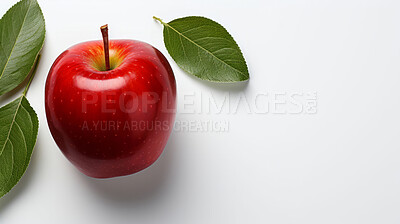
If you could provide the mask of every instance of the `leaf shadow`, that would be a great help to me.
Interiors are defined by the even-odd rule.
[[[99,179],[91,178],[81,174],[83,181],[100,199],[105,201],[105,203],[111,203],[115,206],[123,208],[130,206],[140,205],[147,202],[150,202],[157,199],[158,197],[168,185],[169,176],[171,175],[171,166],[173,165],[176,151],[177,142],[173,132],[160,158],[152,165],[144,170],[134,174],[127,176],[105,179]]]
[[[40,156],[41,151],[38,149],[41,148],[41,141],[39,137],[34,148],[31,159],[26,171],[17,184],[12,188],[10,192],[9,192],[1,198],[0,199],[0,211],[3,212],[7,207],[11,205],[13,201],[15,201],[18,197],[22,197],[25,190],[31,182],[35,172],[36,172],[38,163],[38,159]]]
[[[17,87],[8,92],[7,92],[0,96],[0,100],[1,106],[5,105],[6,103],[10,102],[15,99],[18,98],[25,88],[28,83],[31,76],[35,69],[34,70],[35,65],[37,62],[35,60],[35,63],[28,75],[25,78]],[[45,46],[46,44],[44,43],[43,47],[39,53],[39,56],[42,57],[44,52]],[[40,66],[40,62],[39,65],[37,66]]]
[[[41,152],[39,149],[41,148],[41,139],[39,138],[40,132],[40,124],[39,127],[37,141],[33,150],[32,156],[27,169],[17,184],[5,195],[0,199],[0,212],[6,209],[16,199],[22,195],[22,193],[25,189],[30,183],[36,171],[38,163],[37,161]],[[0,96],[0,107],[1,107],[14,100],[18,98],[22,93],[28,83],[31,76],[34,71],[34,65],[32,69],[29,73],[21,83],[17,87],[6,93]],[[46,41],[45,41],[41,50],[40,49],[39,55],[43,56],[46,48]]]
[[[181,69],[182,72],[193,80],[200,83],[208,88],[216,91],[225,92],[245,92],[247,89],[249,85],[250,79],[245,81],[234,82],[230,83],[217,82],[213,82],[201,79],[193,75],[189,74]]]
[[[0,96],[0,102],[2,106],[9,102],[10,102],[14,100],[20,96],[23,90],[26,86],[29,80],[30,75],[28,75],[21,84],[20,83],[17,87],[10,91]],[[3,103],[4,102],[6,103]]]

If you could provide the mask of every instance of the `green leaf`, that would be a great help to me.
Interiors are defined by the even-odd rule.
[[[1,95],[17,87],[27,76],[31,70],[40,51],[43,45],[45,36],[45,21],[41,10],[36,0],[22,0],[13,6],[0,20],[0,95]]]
[[[165,24],[160,18],[152,17],[161,22],[164,26],[163,32],[165,45],[170,55],[181,68],[187,72],[205,80],[217,82],[234,82],[248,80],[249,76],[247,65],[240,49],[236,42],[223,26],[207,18],[191,16],[177,19]]]
[[[28,166],[37,137],[38,129],[38,119],[35,112],[24,95],[1,108],[0,109],[0,198],[8,192],[16,185],[26,170]]]

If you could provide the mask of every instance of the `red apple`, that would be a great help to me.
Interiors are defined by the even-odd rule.
[[[57,58],[48,74],[45,90],[45,107],[48,124],[53,137],[58,146],[66,157],[82,172],[90,177],[101,178],[107,178],[132,174],[144,169],[154,163],[161,154],[172,131],[176,107],[176,84],[172,69],[164,56],[155,48],[143,42],[131,40],[111,40],[109,44],[106,36],[104,42],[98,41],[85,42],[74,46],[65,51]]]

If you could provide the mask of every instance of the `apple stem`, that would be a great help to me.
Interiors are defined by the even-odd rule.
[[[109,45],[108,28],[108,24],[107,24],[100,27],[103,39],[104,46],[105,60],[106,71],[110,70],[110,66],[109,51]]]

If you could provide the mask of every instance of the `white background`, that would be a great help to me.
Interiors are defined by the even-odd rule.
[[[79,224],[169,223],[173,224],[200,223],[241,223],[308,224],[400,223],[400,87],[400,1],[391,0],[337,0],[241,1],[233,0],[169,1],[75,0],[39,0],[46,19],[46,38],[40,65],[27,97],[38,114],[40,122],[39,136],[30,166],[20,182],[12,191],[0,200],[0,224],[44,223]],[[138,39],[152,44],[167,56],[175,72],[179,96],[177,121],[229,121],[229,131],[221,133],[176,130],[172,135],[162,156],[154,165],[140,173],[127,177],[104,180],[91,179],[78,172],[65,158],[54,143],[46,122],[44,107],[44,86],[46,77],[52,63],[60,53],[76,43],[100,38],[99,26],[109,23],[111,39]],[[223,85],[211,84],[185,74],[168,55],[162,41],[162,26],[152,20],[153,14],[167,20],[190,15],[202,15],[218,21],[228,29],[240,46],[248,63],[251,77],[249,82],[236,85]],[[194,114],[185,113],[183,94],[212,93],[215,99],[221,99],[228,90],[233,101],[244,95],[250,102],[259,93],[317,93],[317,114],[270,113],[258,114],[241,106],[236,114],[202,112]],[[4,14],[17,0],[1,0],[0,13]],[[20,89],[0,98],[1,106],[18,96]]]

